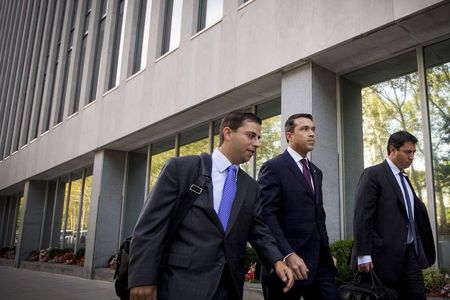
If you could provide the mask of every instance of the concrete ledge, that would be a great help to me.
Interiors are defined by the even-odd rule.
[[[85,278],[84,269],[83,267],[76,265],[53,264],[53,263],[42,262],[20,261],[20,268],[25,269],[44,272],[60,274]]]
[[[14,261],[15,263],[14,259],[10,259],[0,258],[0,264],[1,266],[5,266],[14,267]]]
[[[99,280],[107,281],[112,282],[115,280],[113,279],[115,271],[108,268],[96,268],[95,270],[94,279]]]

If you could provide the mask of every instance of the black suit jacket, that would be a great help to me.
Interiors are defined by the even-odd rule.
[[[355,240],[352,252],[351,267],[356,270],[358,256],[371,255],[375,270],[383,282],[395,282],[400,278],[407,245],[408,220],[406,207],[400,187],[388,163],[384,161],[383,163],[365,169],[361,176],[357,187],[354,217],[354,234]],[[412,186],[408,180],[414,196],[414,211],[417,239],[419,243],[419,262],[422,268],[430,266],[435,262],[435,248],[430,223],[425,205],[417,196]]]
[[[337,273],[330,253],[328,237],[325,222],[325,212],[323,208],[322,185],[322,172],[313,163],[309,163],[314,184],[315,194],[309,187],[303,174],[294,160],[286,150],[284,153],[264,163],[259,174],[260,195],[263,207],[263,218],[275,237],[283,255],[295,252],[303,258],[309,270],[308,280],[302,281],[296,281],[296,284],[309,284],[315,276],[320,258],[323,265],[328,266],[333,275]],[[325,255],[320,256],[320,248]]]
[[[179,226],[165,253],[163,253],[163,243],[168,227],[170,218],[178,201],[183,201],[180,195],[188,189],[191,183],[195,181],[193,169],[198,167],[198,161],[187,155],[186,157],[172,158],[166,164],[138,219],[131,242],[129,272],[129,287],[154,284],[158,284],[158,299],[211,299],[216,291],[225,265],[229,267],[237,294],[242,298],[245,272],[244,266],[246,243],[250,242],[257,252],[260,259],[268,266],[273,266],[276,260],[282,259],[282,255],[278,249],[275,241],[260,217],[260,204],[258,196],[258,186],[255,180],[248,176],[241,168],[238,173],[237,190],[226,233],[213,207],[212,182],[207,185],[206,190],[196,199]],[[166,256],[167,264],[160,270],[162,254]],[[204,175],[211,176],[211,169],[203,170]]]

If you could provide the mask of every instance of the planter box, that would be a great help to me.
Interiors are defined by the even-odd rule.
[[[3,266],[7,266],[14,267],[14,263],[15,261],[14,259],[10,259],[0,258],[0,265]]]
[[[76,265],[68,265],[42,262],[20,261],[20,268],[32,270],[52,273],[61,274],[78,277],[85,278],[84,273],[84,268],[80,266]]]
[[[107,281],[112,282],[114,281],[113,276],[114,278],[114,273],[115,271],[108,268],[96,268],[95,271],[94,279],[99,280]]]

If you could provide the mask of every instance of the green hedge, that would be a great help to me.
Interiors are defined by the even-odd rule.
[[[346,282],[354,280],[354,272],[349,269],[349,259],[351,252],[353,240],[338,240],[331,244],[330,247],[332,255],[336,258],[337,261],[336,266],[338,271],[338,275],[336,278],[337,284],[340,285]]]

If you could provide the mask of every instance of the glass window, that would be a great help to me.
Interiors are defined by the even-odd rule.
[[[84,172],[80,171],[71,174],[71,177],[65,185],[65,192],[61,226],[60,245],[61,248],[73,248],[75,251],[81,247],[85,248],[88,231],[89,213],[91,199],[92,185],[92,169],[89,169]]]
[[[66,1],[63,1],[61,6],[58,11],[59,15],[57,19],[57,35],[56,54],[53,62],[54,66],[52,76],[49,82],[50,85],[48,97],[46,103],[46,109],[44,115],[44,120],[43,132],[47,131],[50,126],[51,113],[53,104],[53,99],[56,77],[57,79],[57,75],[59,60],[59,55],[61,44],[62,31],[66,5]]]
[[[175,141],[175,137],[170,138],[165,140],[154,144],[152,144],[152,153],[150,165],[149,187],[149,191],[156,182],[158,178],[160,172],[166,161],[170,158],[175,156],[175,151],[174,147]]]
[[[22,228],[23,224],[23,218],[24,212],[23,214],[24,206],[24,200],[23,196],[19,196],[18,199],[19,203],[19,207],[17,215],[17,220],[15,230],[14,247],[17,246],[19,236],[20,228]]]
[[[81,43],[80,54],[77,75],[76,74],[75,91],[74,96],[71,100],[71,103],[69,111],[69,115],[73,114],[79,110],[79,106],[81,89],[81,85],[84,66],[85,62],[86,46],[88,37],[88,33],[89,23],[91,11],[91,0],[85,2],[84,20],[83,33]]]
[[[45,26],[47,31],[46,35],[43,36],[47,38],[46,43],[43,43],[43,51],[46,51],[46,54],[42,62],[43,69],[40,70],[43,72],[43,78],[41,82],[37,85],[38,89],[37,98],[35,101],[35,107],[34,114],[32,122],[32,132],[31,139],[37,138],[39,130],[39,125],[41,118],[41,113],[43,101],[44,89],[47,83],[48,76],[47,71],[47,67],[49,62],[50,50],[51,50],[50,46],[52,41],[53,33],[55,28],[54,24],[56,19],[55,8],[56,10],[56,3],[53,4],[49,6],[47,14],[48,13]]]
[[[64,73],[62,81],[62,85],[59,96],[57,98],[57,103],[55,120],[54,124],[58,124],[58,123],[62,122],[63,118],[65,102],[66,98],[67,84],[68,76],[71,62],[73,42],[74,34],[75,30],[77,7],[78,2],[79,1],[75,0],[71,2],[69,18],[68,22],[70,22],[70,30],[68,42],[67,47],[67,53],[64,64],[62,67]]]
[[[357,182],[357,178],[361,175],[362,169],[382,162],[387,156],[386,146],[389,136],[393,133],[404,129],[416,136],[418,140],[414,162],[406,171],[417,194],[422,201],[427,204],[425,173],[424,144],[422,132],[422,125],[418,74],[416,53],[413,51],[381,62],[353,72],[344,76],[343,81],[343,109],[344,131],[343,139],[344,143],[344,182],[346,222],[345,229],[347,236],[352,236],[354,198]]]
[[[86,248],[86,242],[88,234],[89,215],[91,199],[92,187],[92,175],[90,175],[85,178],[83,191],[82,208],[80,221],[81,223],[79,227],[80,231],[79,236],[79,243],[77,248]]]
[[[133,59],[132,66],[131,74],[134,74],[143,69],[146,63],[145,57],[147,53],[147,43],[149,27],[151,11],[151,1],[143,0],[139,0],[137,7],[137,14],[134,39],[132,39],[133,46],[131,47],[133,52],[132,59]]]
[[[197,31],[201,30],[212,25],[222,19],[223,11],[223,0],[200,0],[199,3],[198,22]]]
[[[434,187],[434,192],[436,205],[437,225],[438,253],[441,267],[450,272],[450,128],[450,39],[446,41],[424,48],[426,72],[427,95],[431,140]]]
[[[274,116],[263,119],[262,131],[261,136],[261,146],[257,149],[256,158],[256,174],[258,174],[259,170],[264,162],[282,153],[281,144],[281,115],[279,114]]]
[[[164,19],[162,39],[162,44],[161,55],[173,50],[179,46],[181,29],[182,6],[183,2],[182,0],[167,0],[165,7]]]
[[[108,84],[108,90],[118,85],[120,74],[118,67],[119,63],[119,57],[121,41],[122,33],[122,27],[124,10],[125,0],[121,0],[117,2],[116,13],[116,17],[114,27],[114,37],[113,41],[111,58],[109,75]]]
[[[202,152],[208,153],[209,151],[208,125],[205,125],[187,132],[180,135],[180,145],[179,154],[180,156],[197,154],[204,153]]]
[[[104,33],[107,13],[107,0],[101,0],[100,13],[100,18],[98,24],[97,31],[98,29],[97,35],[96,46],[95,44],[94,66],[91,81],[89,97],[89,103],[95,100],[96,96],[98,83],[99,69],[101,58],[101,54],[102,50]]]

